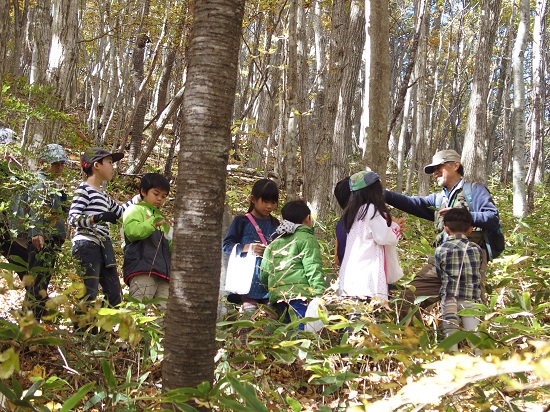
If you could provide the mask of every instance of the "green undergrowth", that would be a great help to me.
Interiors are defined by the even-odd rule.
[[[550,380],[549,337],[550,256],[548,243],[550,209],[547,191],[539,190],[533,215],[519,221],[511,216],[511,190],[493,189],[493,194],[500,211],[507,243],[505,253],[491,264],[488,273],[488,300],[467,313],[482,318],[479,335],[462,331],[444,340],[440,332],[438,308],[420,312],[416,306],[407,310],[399,296],[432,250],[433,230],[429,223],[410,217],[399,250],[406,275],[392,291],[393,298],[387,308],[339,300],[332,289],[324,296],[329,314],[321,316],[325,326],[318,335],[298,330],[298,320],[284,325],[267,306],[254,313],[242,313],[230,305],[217,326],[216,378],[214,382],[162,393],[160,366],[163,354],[163,336],[154,313],[145,305],[129,300],[118,310],[93,308],[88,312],[85,325],[100,326],[102,331],[94,336],[87,330],[75,335],[71,327],[83,317],[72,310],[78,288],[60,298],[57,312],[45,324],[37,325],[31,317],[20,314],[12,321],[0,320],[0,403],[5,410],[85,410],[126,411],[161,410],[164,402],[173,405],[173,410],[194,411],[198,404],[208,409],[228,411],[331,411],[441,410],[450,411],[522,411],[550,404],[549,384]],[[332,255],[333,220],[318,225],[327,272],[334,281],[337,272]],[[469,339],[480,352],[478,356],[463,342],[459,353],[452,355],[446,349],[462,339]],[[58,288],[69,291],[68,280]],[[351,311],[357,313],[352,322],[347,319]]]

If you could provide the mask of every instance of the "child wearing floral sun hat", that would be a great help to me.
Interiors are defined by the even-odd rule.
[[[400,224],[393,220],[384,201],[384,195],[382,185],[378,174],[371,171],[361,171],[351,176],[349,184],[351,195],[342,218],[344,229],[347,234],[346,247],[344,256],[339,273],[339,296],[367,299],[376,298],[382,303],[388,301],[388,284],[386,272],[384,245],[396,245],[400,237]]]

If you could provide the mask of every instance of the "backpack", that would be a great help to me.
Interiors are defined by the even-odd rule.
[[[500,256],[505,248],[505,239],[502,230],[501,222],[499,217],[498,225],[496,228],[490,229],[482,229],[483,238],[488,255],[488,262]],[[471,210],[472,190],[473,186],[477,183],[468,182],[464,182],[462,192],[468,204],[468,209]],[[436,197],[436,206],[439,210],[442,200],[442,196],[440,192]]]

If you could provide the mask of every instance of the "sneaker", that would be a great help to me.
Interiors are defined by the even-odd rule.
[[[246,312],[254,312],[258,309],[258,305],[256,303],[248,302],[244,302],[242,305],[242,310]]]

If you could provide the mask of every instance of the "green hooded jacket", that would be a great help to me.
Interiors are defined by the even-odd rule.
[[[301,298],[309,299],[322,296],[326,288],[326,282],[323,272],[322,261],[319,244],[313,234],[313,227],[303,226],[298,227],[294,233],[281,236],[275,240],[265,249],[261,265],[260,281],[268,286],[270,303],[275,303],[281,300],[287,301],[292,299]]]

